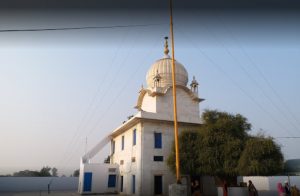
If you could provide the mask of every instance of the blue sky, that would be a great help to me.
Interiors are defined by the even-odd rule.
[[[126,13],[100,12],[29,12],[6,12],[0,17],[1,29],[52,27],[101,26],[127,24],[160,24],[152,26],[133,28],[43,32],[0,33],[0,129],[1,133],[0,144],[0,174],[5,174],[24,169],[39,169],[43,166],[57,167],[60,173],[70,174],[71,171],[79,167],[79,160],[85,150],[85,140],[87,136],[89,150],[105,135],[121,124],[130,115],[136,112],[134,108],[140,87],[145,81],[146,72],[155,61],[163,56],[163,37],[169,34],[168,15],[164,11],[144,15],[138,12]],[[253,134],[262,130],[266,134],[274,137],[299,136],[300,120],[300,101],[299,84],[300,62],[299,13],[291,11],[287,12],[262,12],[258,11],[228,12],[217,11],[193,12],[177,11],[175,15],[175,58],[185,66],[189,73],[189,80],[194,75],[200,84],[199,93],[206,100],[200,104],[200,110],[215,109],[244,115],[253,126]],[[286,159],[298,158],[299,139],[281,139],[277,137],[276,141],[281,145]],[[109,154],[106,149],[94,159],[102,161]]]

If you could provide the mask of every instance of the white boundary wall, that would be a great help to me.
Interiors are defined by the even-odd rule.
[[[279,182],[283,184],[284,184],[284,182],[289,180],[290,178],[290,184],[291,186],[296,185],[299,189],[300,187],[300,176],[290,176],[288,180],[288,176],[265,176],[267,177],[261,176],[241,176],[237,178],[238,183],[239,182],[247,182],[248,185],[248,181],[251,180],[257,189],[259,193],[259,195],[266,196],[273,196],[278,194],[277,191],[277,183]]]
[[[0,192],[12,192],[43,191],[47,191],[48,189],[48,185],[51,181],[50,187],[50,191],[76,191],[78,187],[78,177],[0,177]]]

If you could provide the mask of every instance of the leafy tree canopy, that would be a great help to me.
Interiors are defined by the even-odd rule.
[[[53,175],[52,176],[50,172],[51,168],[52,167],[45,166],[47,167],[43,167],[40,171],[22,170],[24,171],[15,172],[13,175],[13,176],[20,177],[43,177],[58,176],[53,174],[58,174],[57,173],[57,169],[55,168],[52,169],[52,173]]]
[[[199,154],[199,149],[200,149],[198,145],[199,135],[196,131],[192,131],[188,132],[186,131],[181,134],[179,139],[180,147],[181,168],[182,171],[187,174],[197,174],[197,169],[201,166],[199,157],[196,155]],[[172,169],[175,173],[175,151],[173,150],[167,161],[168,161],[168,164]]]
[[[73,177],[79,177],[80,172],[79,169],[75,170],[73,173]]]
[[[40,171],[40,176],[46,176],[44,177],[51,176],[50,172],[51,168],[47,166],[45,167],[43,167]]]
[[[13,173],[13,176],[18,177],[39,177],[40,175],[40,173],[38,171],[24,170],[22,171],[21,171]]]
[[[255,137],[251,138],[246,142],[244,150],[239,160],[238,167],[239,173],[242,175],[263,175],[276,174],[283,169],[283,157],[279,146],[274,142],[272,138],[269,138],[262,136],[259,137]]]
[[[277,174],[281,171],[283,163],[283,157],[279,146],[274,141],[272,138],[266,138],[262,136],[252,137],[248,133],[251,129],[251,125],[246,118],[239,114],[234,115],[225,112],[221,112],[214,110],[207,110],[202,114],[203,124],[196,130],[183,131],[179,136],[180,165],[181,173],[192,175],[206,175],[217,176],[223,178],[229,178],[238,175],[268,175]],[[174,148],[168,159],[168,164],[173,171],[175,171],[175,157]],[[259,168],[256,164],[262,165]]]
[[[52,176],[57,177],[58,175],[57,174],[57,170],[58,172],[57,168],[53,167],[51,170],[52,174]]]

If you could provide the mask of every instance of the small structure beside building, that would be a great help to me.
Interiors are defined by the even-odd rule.
[[[79,176],[79,184],[78,188],[80,193],[117,193],[118,191],[116,184],[117,182],[117,178],[119,173],[118,169],[118,165],[99,163],[91,163],[87,164],[82,164],[80,168],[80,174],[84,174]]]
[[[291,160],[287,160],[284,165],[284,170],[285,174],[290,175],[295,175],[300,176],[300,159],[289,159]]]
[[[284,186],[284,184],[287,180],[290,184],[290,186],[294,186],[295,184],[299,189],[300,185],[300,176],[241,176],[237,178],[238,183],[239,182],[244,182],[248,183],[249,180],[251,180],[258,191],[259,195],[262,196],[271,196],[278,195],[277,187],[277,183],[282,183]]]
[[[140,89],[136,106],[137,113],[113,131],[88,153],[84,155],[81,161],[79,187],[79,192],[83,194],[88,193],[98,193],[117,192],[121,194],[150,195],[168,195],[168,185],[176,182],[175,175],[172,173],[166,163],[168,157],[171,152],[174,139],[173,112],[172,81],[172,60],[169,55],[168,44],[166,39],[165,44],[164,57],[156,61],[150,68],[146,75],[147,87]],[[195,130],[201,124],[200,117],[199,103],[203,100],[198,95],[198,83],[194,77],[188,88],[188,74],[184,66],[175,60],[176,74],[177,100],[179,133],[186,130]],[[110,142],[111,146],[110,164],[90,164],[88,160]]]

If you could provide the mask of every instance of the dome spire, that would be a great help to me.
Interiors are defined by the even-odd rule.
[[[192,92],[196,93],[197,95],[198,93],[198,86],[199,84],[196,80],[194,75],[193,78],[193,79],[190,85],[191,87]]]
[[[165,57],[169,57],[168,52],[169,54],[168,43],[168,38],[166,35],[165,40],[164,48],[165,46],[164,51]]]
[[[156,74],[153,79],[154,83],[154,87],[160,87],[161,76],[160,75],[158,71],[157,69]]]

